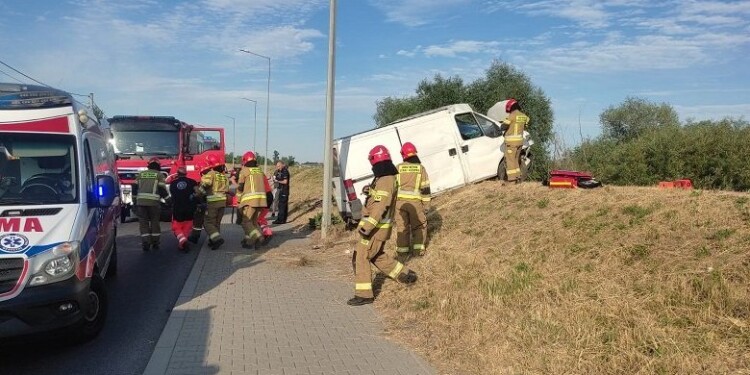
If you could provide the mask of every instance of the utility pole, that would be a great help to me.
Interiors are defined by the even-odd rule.
[[[336,0],[330,0],[329,33],[329,45],[328,68],[327,86],[326,115],[324,153],[323,197],[322,201],[323,205],[323,209],[321,225],[321,239],[326,240],[331,222],[331,199],[332,169],[332,152],[334,117],[335,72],[335,40],[336,18]]]
[[[90,106],[92,109],[93,111],[94,105],[94,93],[90,93],[89,96],[90,102]]]
[[[264,167],[263,171],[265,175],[267,173],[268,155],[269,124],[270,108],[270,94],[271,72],[271,58],[245,49],[240,49],[240,51],[246,53],[254,55],[268,60],[268,69],[267,92],[267,98],[266,105],[267,103],[266,114],[266,135],[265,144],[264,163]]]

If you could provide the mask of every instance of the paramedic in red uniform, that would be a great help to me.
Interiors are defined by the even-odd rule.
[[[178,168],[177,173],[177,177],[171,181],[169,188],[173,206],[172,229],[178,241],[178,249],[187,252],[188,248],[187,242],[193,227],[193,221],[197,203],[195,191],[197,186],[197,182],[187,177],[187,169],[183,166]]]

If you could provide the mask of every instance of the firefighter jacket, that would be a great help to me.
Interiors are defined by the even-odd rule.
[[[195,188],[197,187],[197,183],[192,179],[185,176],[179,176],[170,183],[169,190],[173,205],[173,219],[180,222],[184,221],[193,220],[197,202],[195,195]]]
[[[226,193],[229,186],[229,182],[227,178],[223,173],[212,170],[201,177],[201,184],[199,189],[201,193],[205,195],[207,204],[214,206],[220,203],[225,204],[226,200]]]
[[[397,166],[399,174],[397,176],[398,191],[397,196],[397,201],[420,201],[427,205],[430,201],[430,184],[428,175],[423,165],[419,163],[415,163],[403,162]]]
[[[136,182],[138,191],[136,197],[136,205],[141,206],[159,206],[161,197],[166,195],[166,185],[164,176],[158,170],[148,169],[139,173],[136,179]]]
[[[519,146],[523,144],[523,133],[530,120],[528,116],[519,110],[515,110],[510,113],[510,116],[502,122],[509,127],[505,134],[505,141],[507,145],[515,146]]]
[[[358,231],[367,238],[376,240],[385,241],[389,239],[391,233],[396,201],[396,195],[398,187],[397,182],[397,176],[393,175],[385,175],[387,176],[376,177],[370,185],[367,197],[362,212],[363,217],[358,224]]]
[[[239,174],[238,185],[239,183],[238,193],[240,197],[238,206],[243,207],[247,206],[264,208],[267,207],[267,182],[263,182],[267,179],[259,167],[243,167]]]

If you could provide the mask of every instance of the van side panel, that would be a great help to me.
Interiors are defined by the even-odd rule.
[[[398,124],[398,131],[402,142],[411,142],[416,146],[420,160],[429,174],[432,194],[442,191],[462,186],[466,183],[465,169],[462,164],[460,148],[457,141],[458,133],[456,126],[452,119],[452,114],[447,110],[420,120]]]

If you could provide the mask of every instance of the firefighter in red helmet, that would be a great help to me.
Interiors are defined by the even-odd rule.
[[[205,220],[206,206],[205,196],[200,193],[199,185],[196,185],[194,198],[195,200],[195,210],[193,218],[192,230],[187,240],[193,243],[197,243],[200,237],[203,228],[203,224]],[[208,165],[199,162],[195,164],[195,169],[199,172],[198,183],[200,183],[202,176],[210,170]]]
[[[161,172],[161,166],[158,158],[154,157],[149,160],[146,170],[140,172],[136,179],[136,211],[138,218],[143,252],[152,249],[157,250],[160,245],[160,233],[161,235],[160,222],[161,199],[168,196],[165,180],[165,178]]]
[[[510,114],[503,122],[503,127],[507,127],[505,134],[505,155],[507,178],[508,182],[517,183],[523,179],[522,172],[520,166],[520,151],[523,144],[523,135],[525,128],[531,120],[525,113],[521,112],[520,104],[516,100],[511,98],[507,101],[505,111]]]
[[[226,194],[230,183],[225,175],[225,164],[216,155],[208,155],[207,160],[211,170],[201,177],[199,192],[206,198],[206,214],[204,224],[208,237],[208,244],[211,249],[215,250],[223,244],[225,240],[221,237],[220,230],[220,225],[226,206]]]
[[[242,161],[243,165],[239,174],[237,195],[240,197],[238,203],[242,217],[241,224],[245,234],[241,242],[242,248],[257,248],[261,243],[264,237],[258,225],[258,220],[261,213],[267,206],[267,183],[266,178],[262,171],[258,166],[255,154],[249,151],[243,155]]]
[[[403,263],[395,260],[389,255],[384,252],[385,243],[390,237],[392,223],[395,211],[396,200],[398,171],[392,162],[388,149],[381,145],[377,145],[369,153],[368,158],[372,166],[374,178],[370,185],[362,212],[363,217],[359,223],[357,229],[360,235],[360,240],[357,244],[353,256],[353,261],[355,269],[355,295],[347,303],[354,306],[368,304],[374,301],[371,264],[389,277],[403,283],[410,284],[417,280],[417,274],[405,267]]]
[[[417,155],[417,148],[410,142],[405,142],[401,149],[402,163],[397,166],[398,172],[397,178],[398,188],[396,207],[396,225],[397,229],[396,246],[396,252],[399,260],[403,262],[408,258],[409,254],[424,255],[427,232],[427,226],[426,213],[429,207],[431,190],[428,174]]]

